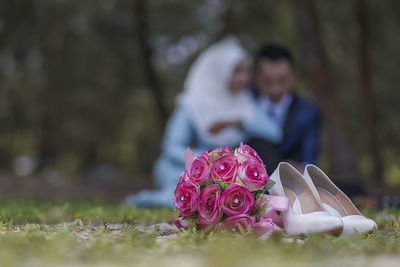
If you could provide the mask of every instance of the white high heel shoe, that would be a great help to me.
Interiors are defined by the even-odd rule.
[[[312,184],[311,188],[320,200],[325,210],[331,214],[341,218],[343,222],[343,235],[352,236],[356,231],[359,233],[366,233],[371,232],[378,226],[373,220],[365,217],[361,213],[350,200],[329,178],[321,169],[314,165],[306,165],[304,173],[304,177],[308,182]]]
[[[307,183],[302,174],[289,164],[285,162],[281,162],[270,177],[276,184],[269,191],[271,195],[286,196],[289,200],[289,211],[283,214],[283,218],[285,231],[288,235],[292,235],[314,233],[331,233],[338,236],[343,230],[343,224],[341,219],[326,212],[315,194]]]

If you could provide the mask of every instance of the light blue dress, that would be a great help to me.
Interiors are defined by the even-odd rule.
[[[154,178],[159,190],[144,190],[135,195],[131,195],[126,199],[126,203],[144,207],[155,206],[166,206],[173,207],[173,193],[179,178],[185,168],[184,153],[189,146],[196,156],[205,151],[216,148],[216,146],[209,143],[198,135],[195,130],[187,112],[184,106],[178,105],[168,121],[162,144],[161,155],[156,162],[154,168]],[[241,122],[242,127],[247,138],[256,137],[261,137],[274,142],[279,142],[282,137],[282,131],[278,124],[272,119],[265,114],[259,106],[255,115],[251,120]],[[218,147],[227,145],[232,147],[232,144],[220,144]],[[246,140],[241,141],[246,142]]]

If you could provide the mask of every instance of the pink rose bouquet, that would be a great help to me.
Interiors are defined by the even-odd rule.
[[[188,149],[185,154],[185,170],[180,177],[174,193],[173,199],[176,207],[179,211],[178,217],[172,219],[179,229],[195,228],[200,229],[226,229],[243,233],[253,228],[252,232],[263,237],[269,236],[272,232],[281,229],[282,221],[279,212],[286,212],[288,208],[288,202],[286,198],[267,195],[268,190],[275,184],[268,176],[263,163],[255,150],[249,146],[241,143],[239,147],[234,150],[227,147],[222,147],[207,151],[197,157]]]

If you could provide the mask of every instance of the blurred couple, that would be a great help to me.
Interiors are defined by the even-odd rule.
[[[253,66],[250,54],[241,47],[237,39],[230,37],[212,45],[201,53],[191,67],[185,80],[183,92],[177,96],[175,109],[168,122],[163,139],[161,155],[154,166],[154,178],[159,190],[145,190],[126,198],[126,203],[141,206],[173,206],[172,198],[174,189],[180,175],[185,168],[184,153],[188,146],[198,155],[205,151],[222,146],[237,147],[241,142],[252,145],[265,163],[268,174],[272,173],[281,161],[287,161],[302,172],[306,164],[316,164],[318,151],[320,124],[320,113],[317,107],[295,93],[293,89],[296,77],[293,58],[289,50],[282,46],[273,44],[265,45],[261,47],[256,57],[254,74],[251,71]]]

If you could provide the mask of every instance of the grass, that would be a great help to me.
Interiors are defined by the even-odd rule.
[[[167,221],[171,219],[173,215],[173,210],[166,208],[160,208],[152,210],[138,209],[132,206],[118,205],[120,204],[82,202],[76,203],[57,203],[27,200],[10,200],[0,202],[0,222],[7,223],[11,222],[19,225],[29,223],[41,223],[52,224],[79,219],[83,221],[92,222],[98,221],[102,222],[117,221],[125,222],[131,224],[135,222],[156,222]]]
[[[164,235],[163,226],[154,225],[161,222],[170,222],[174,212],[166,208],[143,210],[116,204],[76,203],[58,204],[56,203],[14,200],[0,202],[0,266],[123,266],[170,266],[286,266],[290,265],[303,266],[339,266],[373,266],[377,265],[396,266],[400,260],[400,211],[392,210],[363,210],[364,214],[378,221],[380,230],[368,235],[357,235],[353,237],[334,237],[326,235],[311,235],[304,239],[288,238],[279,233],[264,241],[257,240],[253,237],[232,236],[225,233],[216,233],[206,236],[203,232],[189,231],[176,235]]]

